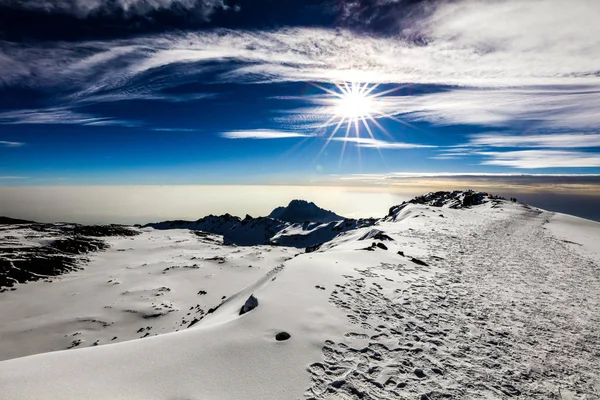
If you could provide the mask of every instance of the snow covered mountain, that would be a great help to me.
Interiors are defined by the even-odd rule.
[[[220,216],[209,215],[196,221],[167,221],[148,224],[144,226],[162,230],[169,229],[187,229],[215,234],[222,235],[225,244],[246,246],[255,245],[264,245],[269,244],[272,237],[288,225],[284,222],[265,217],[254,218],[248,215],[244,219],[228,214]]]
[[[369,226],[375,223],[377,219],[345,219],[332,212],[320,208],[313,203],[294,199],[287,207],[278,207],[267,217],[260,217],[254,218],[248,215],[244,219],[228,214],[220,216],[209,215],[196,221],[167,221],[148,224],[144,226],[162,230],[169,229],[187,229],[222,235],[225,244],[245,246],[254,245],[267,245],[272,244],[302,248],[314,246],[330,240],[342,232],[360,227]]]
[[[331,211],[320,208],[316,204],[302,200],[293,200],[285,207],[279,207],[275,209],[270,213],[269,217],[283,221],[294,223],[315,222],[330,222],[343,220],[344,218]]]
[[[438,192],[392,207],[388,216],[362,225],[351,220],[322,225],[283,223],[269,241],[335,230],[336,236],[306,252],[296,247],[264,245],[224,246],[222,236],[197,230],[143,227],[133,236],[119,235],[100,238],[108,248],[87,254],[84,268],[63,275],[12,286],[17,290],[0,293],[0,396],[1,400],[128,399],[160,400],[171,399],[309,399],[313,400],[344,399],[595,399],[600,389],[600,338],[597,333],[600,314],[600,224],[475,192]],[[0,231],[0,258],[8,257],[2,250],[32,240],[42,244],[43,236],[32,238],[32,229],[6,225]],[[241,220],[231,217],[230,226],[241,230]],[[225,226],[219,216],[203,221],[216,221],[214,226]],[[20,251],[11,251],[10,259],[16,259]]]

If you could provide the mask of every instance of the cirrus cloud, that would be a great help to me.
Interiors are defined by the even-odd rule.
[[[24,146],[25,144],[26,143],[11,141],[6,141],[0,140],[0,147],[8,147],[12,148]]]
[[[549,150],[522,150],[518,151],[494,152],[479,152],[478,154],[489,158],[481,162],[482,165],[486,165],[503,166],[522,169],[559,168],[590,167],[600,167],[600,154],[577,151]]]
[[[307,134],[299,132],[285,131],[274,130],[264,129],[259,129],[255,130],[247,130],[231,131],[222,133],[221,136],[228,139],[278,139],[291,138],[308,137],[312,137],[312,135]]]
[[[394,142],[382,140],[374,138],[356,137],[334,137],[330,140],[352,143],[359,147],[369,148],[384,149],[407,149],[430,148],[434,148],[438,146],[413,143],[398,142]]]

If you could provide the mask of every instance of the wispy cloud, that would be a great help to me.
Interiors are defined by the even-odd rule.
[[[21,142],[7,141],[0,141],[0,147],[11,147],[11,148],[24,146],[26,144]]]
[[[510,126],[518,126],[549,129],[595,129],[600,123],[600,115],[596,112],[600,107],[600,82],[586,87],[563,85],[554,87],[494,88],[477,89],[469,88],[456,88],[440,92],[411,96],[391,96],[381,100],[386,112],[394,115],[403,114],[405,119],[421,120],[440,125],[467,124],[503,127]]]
[[[0,176],[0,180],[12,180],[27,179],[27,177],[23,176]]]
[[[201,129],[189,128],[170,128],[166,127],[164,128],[152,128],[153,131],[166,132],[199,132],[200,130]]]
[[[231,131],[222,133],[221,136],[228,139],[277,139],[290,138],[309,137],[314,136],[309,134],[299,132],[285,131],[262,129],[258,129],[256,130],[249,130]]]
[[[488,165],[503,166],[524,169],[559,168],[588,167],[600,167],[600,154],[577,151],[545,150],[522,150],[518,151],[494,152],[479,152],[478,154],[488,158],[480,163],[483,165]]]
[[[434,148],[438,146],[426,145],[413,143],[395,142],[386,141],[372,138],[356,137],[334,137],[330,140],[337,141],[341,141],[346,142],[353,143],[360,147],[370,148],[389,149],[406,149],[429,148]]]
[[[433,159],[445,160],[469,157],[478,157],[480,165],[492,165],[523,169],[546,168],[600,167],[600,154],[594,151],[576,151],[572,149],[594,149],[600,147],[600,134],[594,133],[564,133],[556,132],[544,134],[524,134],[488,133],[471,135],[468,142],[460,145],[441,148],[438,155],[429,157]]]
[[[600,134],[596,133],[592,134],[561,133],[547,134],[521,135],[494,134],[483,134],[473,135],[467,145],[468,146],[503,147],[551,148],[585,148],[600,147]]]
[[[45,109],[37,109],[10,111],[0,113],[0,124],[74,124],[95,126],[108,125],[135,125],[132,122],[122,121],[107,117],[100,117],[85,113],[76,112],[63,107],[58,108],[53,107]]]
[[[18,80],[37,83],[62,84],[97,81],[95,88],[111,86],[149,70],[170,65],[181,67],[178,72],[193,73],[184,67],[192,63],[199,67],[210,62],[228,63],[236,60],[219,78],[239,82],[320,80],[324,81],[355,80],[374,82],[430,83],[484,87],[504,87],[511,85],[598,84],[599,45],[595,38],[600,36],[600,30],[595,17],[600,11],[600,2],[582,0],[566,5],[558,0],[538,1],[505,0],[498,2],[461,1],[454,4],[440,3],[428,19],[414,22],[410,32],[403,32],[395,37],[381,37],[353,33],[349,31],[308,28],[288,28],[275,31],[245,31],[219,30],[143,37],[134,39],[72,43],[57,43],[35,48],[4,44],[0,64],[3,71],[9,71],[3,78],[7,82]],[[406,37],[417,34],[427,39],[423,45],[415,46]],[[10,71],[3,67],[13,65]]]

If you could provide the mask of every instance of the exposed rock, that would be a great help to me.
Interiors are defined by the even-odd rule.
[[[410,260],[411,261],[416,264],[424,266],[430,266],[425,262],[423,261],[413,257],[411,257]]]
[[[246,300],[239,313],[239,315],[242,315],[254,309],[258,306],[258,302],[257,298],[252,295]]]
[[[491,195],[484,192],[477,192],[470,190],[464,191],[455,191],[451,192],[445,191],[431,192],[424,195],[418,196],[408,201],[396,206],[391,207],[385,219],[394,221],[401,211],[411,204],[420,204],[435,207],[454,208],[452,209],[467,208],[490,202],[498,202],[505,199],[503,197]]]
[[[377,247],[382,249],[384,250],[388,250],[388,247],[384,244],[380,242],[376,243],[376,245]]]
[[[394,241],[394,239],[389,236],[382,231],[377,229],[373,229],[368,232],[359,238],[358,240],[368,240],[366,239],[385,241]]]
[[[419,378],[424,378],[426,376],[423,370],[419,368],[416,368],[414,371],[415,376],[417,376]]]

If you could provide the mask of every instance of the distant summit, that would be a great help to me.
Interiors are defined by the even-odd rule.
[[[287,207],[278,207],[271,212],[269,216],[271,218],[293,223],[314,222],[323,222],[323,223],[342,220],[345,219],[331,211],[320,208],[312,202],[308,202],[303,200],[292,200]]]

